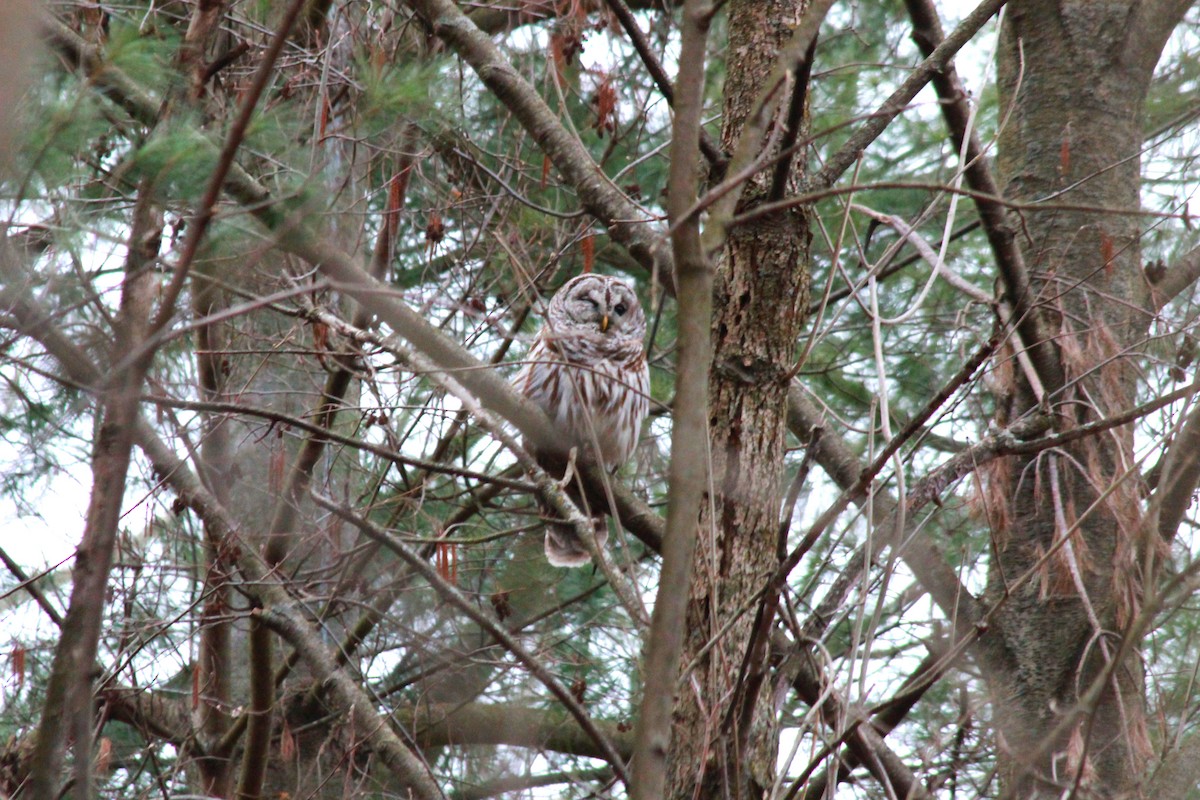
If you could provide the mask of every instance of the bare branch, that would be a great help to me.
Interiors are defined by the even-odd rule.
[[[831,187],[865,150],[907,106],[922,88],[947,66],[960,49],[1004,6],[1007,0],[983,0],[962,22],[922,63],[912,70],[901,84],[827,162],[824,168],[808,182],[805,191],[812,191]]]
[[[891,785],[898,797],[930,797],[929,792],[898,755],[885,743],[884,738],[949,667],[949,661],[932,652],[923,660],[904,683],[898,695],[886,703],[882,711],[869,716],[856,712],[852,717],[836,694],[823,685],[810,654],[805,649],[790,653],[782,669],[799,695],[812,707],[818,707],[827,718],[839,721],[843,732],[839,739],[847,744],[848,753],[832,760],[836,766],[835,777],[824,771],[807,780],[797,780],[785,798],[796,796],[802,786],[801,800],[817,800],[826,794],[832,776],[839,782],[846,780],[857,765],[864,765],[882,783]],[[813,764],[826,760],[814,757]]]
[[[605,768],[572,772],[545,773],[537,775],[517,776],[496,779],[480,785],[461,789],[451,794],[451,800],[485,800],[490,797],[542,787],[568,783],[577,783],[585,781],[604,781],[611,780],[612,770]]]
[[[1131,20],[1125,31],[1127,37],[1125,51],[1131,59],[1137,62],[1148,73],[1153,70],[1158,61],[1167,40],[1183,19],[1187,11],[1195,5],[1193,0],[1147,0],[1135,5]]]
[[[555,0],[525,0],[519,4],[503,3],[495,5],[487,5],[479,4],[471,9],[468,15],[473,23],[486,33],[493,34],[531,23],[552,19],[562,13],[563,6]],[[640,10],[653,10],[659,12],[669,12],[671,8],[665,0],[632,0],[630,5]],[[589,11],[593,11],[601,7],[603,0],[585,0],[580,4]]]
[[[673,226],[671,235],[679,303],[678,328],[679,351],[668,482],[668,507],[662,566],[646,654],[646,687],[643,693],[634,760],[635,780],[630,792],[632,800],[656,800],[664,796],[677,675],[685,637],[686,615],[700,503],[708,483],[708,386],[712,347],[710,339],[713,284],[712,268],[702,247],[698,219]],[[695,201],[699,183],[695,167],[699,146],[705,82],[704,63],[708,29],[714,7],[705,0],[690,0],[685,5],[668,189],[668,212],[673,221]]]
[[[1163,466],[1157,487],[1151,499],[1151,519],[1156,521],[1156,531],[1163,541],[1170,542],[1174,539],[1186,512],[1191,505],[1200,477],[1200,404],[1195,404],[1163,458]]]
[[[537,92],[512,66],[485,34],[449,0],[408,0],[410,4],[441,39],[457,52],[475,71],[496,97],[508,107],[577,192],[583,204],[607,229],[614,240],[623,245],[645,270],[669,288],[672,278],[670,255],[656,225],[609,181],[577,138],[567,131]]]
[[[427,561],[411,551],[402,541],[326,497],[314,495],[319,505],[358,528],[362,533],[385,546],[425,579],[445,600],[476,623],[513,655],[549,690],[594,742],[622,781],[628,784],[624,761],[608,739],[592,720],[584,708],[538,659],[493,620],[482,612],[455,587],[445,581]]]
[[[604,0],[618,20],[659,91],[670,106],[675,109],[675,91],[671,84],[670,78],[650,47],[630,9],[624,0]],[[702,127],[699,133],[699,148],[716,175],[723,174],[726,167],[727,157]]]
[[[1193,796],[1197,785],[1200,785],[1200,732],[1192,731],[1179,745],[1167,754],[1158,770],[1153,774],[1144,793],[1146,797],[1153,797],[1159,800],[1185,800]]]
[[[56,626],[61,627],[63,623],[63,617],[56,607],[51,604],[43,591],[36,584],[44,575],[29,576],[21,566],[4,549],[0,547],[0,560],[18,582],[19,587],[32,597]]]
[[[931,79],[940,101],[939,105],[956,149],[965,155],[965,178],[974,192],[972,196],[1012,304],[1016,327],[1044,388],[1052,394],[1063,387],[1065,378],[1053,341],[1042,318],[1043,314],[1035,302],[1027,268],[1002,200],[1002,191],[994,177],[975,128],[965,89],[950,58],[946,58],[943,68],[932,75]],[[906,0],[906,6],[913,21],[913,37],[928,61],[949,41],[944,37],[937,11],[930,0]]]
[[[325,682],[338,709],[352,717],[357,730],[399,780],[421,800],[439,800],[442,796],[424,764],[401,742],[385,721],[379,717],[370,698],[340,667],[318,634],[300,617],[290,596],[261,560],[254,548],[240,545],[234,521],[185,464],[170,450],[144,418],[137,416],[132,424],[134,439],[154,467],[187,506],[193,509],[246,577],[242,590],[262,604],[264,618],[295,647],[318,681]],[[72,379],[87,387],[96,384],[101,376],[93,361],[50,322],[50,316],[20,290],[22,280],[5,253],[0,252],[0,272],[5,278],[0,298],[22,325],[24,332],[42,343]],[[136,403],[128,403],[129,408],[137,409]]]
[[[907,540],[900,554],[948,618],[957,622],[956,637],[971,633],[971,624],[984,620],[984,609],[965,588],[933,544],[918,537]],[[815,443],[817,463],[843,488],[843,497],[860,505],[866,501],[864,490],[853,491],[853,486],[865,486],[862,479],[868,472],[868,466],[857,459],[842,438],[826,428]],[[866,550],[861,550],[855,557],[814,613],[809,634],[814,634],[829,623],[832,614],[867,567]],[[873,551],[899,543],[904,532],[898,529],[897,520],[901,517],[894,498],[876,490],[872,505],[881,535],[875,540]],[[789,425],[806,435],[816,428],[825,428],[822,415],[794,384],[789,394]],[[903,518],[912,520],[912,513],[936,495],[921,482],[908,493]],[[983,654],[994,669],[1007,669],[1001,642],[985,641]],[[976,465],[969,456],[961,460],[951,459],[957,463]],[[946,484],[931,481],[940,491]]]
[[[138,415],[137,396],[152,361],[148,355],[117,370],[101,389],[103,401],[99,434],[92,461],[93,485],[83,536],[76,554],[70,605],[64,619],[51,670],[36,742],[30,788],[35,797],[53,797],[58,795],[68,737],[74,738],[74,790],[82,797],[92,796],[93,667],[98,649],[105,599],[130,461],[134,427]],[[136,350],[149,334],[150,309],[156,291],[151,265],[157,257],[161,241],[162,217],[151,201],[152,188],[146,183],[139,190],[128,246],[114,354]]]
[[[1165,273],[1156,280],[1149,281],[1152,294],[1153,310],[1160,310],[1200,279],[1200,246],[1184,254],[1178,261],[1168,267]]]

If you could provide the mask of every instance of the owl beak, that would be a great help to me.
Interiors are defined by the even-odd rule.
[[[602,332],[606,332],[609,325],[609,315],[602,315],[600,323],[600,329]]]

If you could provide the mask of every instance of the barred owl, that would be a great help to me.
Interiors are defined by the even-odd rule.
[[[515,383],[518,390],[540,406],[566,438],[564,450],[570,447],[591,448],[606,468],[613,471],[634,453],[641,425],[649,410],[649,373],[642,347],[646,329],[645,316],[635,293],[627,284],[613,277],[586,273],[565,283],[549,301],[545,322]],[[548,560],[555,566],[576,566],[589,562],[589,553],[571,526],[552,522],[546,528],[545,549]],[[553,463],[543,454],[538,454],[539,463],[552,472],[561,472],[566,463]],[[597,542],[602,545],[607,540],[607,527],[602,517],[596,521]],[[579,492],[571,487],[572,496],[579,499]]]

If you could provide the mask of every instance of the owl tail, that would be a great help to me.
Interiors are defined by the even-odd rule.
[[[579,537],[573,526],[561,523],[549,522],[546,524],[545,543],[545,553],[550,565],[558,567],[572,567],[584,565],[591,561],[591,555],[584,543]],[[593,519],[596,543],[600,547],[604,547],[608,537],[607,525],[603,517]]]

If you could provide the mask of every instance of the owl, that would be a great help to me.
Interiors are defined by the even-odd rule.
[[[641,426],[649,410],[649,372],[642,345],[647,327],[644,314],[633,288],[614,277],[588,273],[571,279],[554,294],[548,305],[545,321],[514,384],[519,391],[542,408],[565,438],[565,448],[591,449],[609,472],[614,470],[633,455]],[[591,556],[570,525],[549,523],[546,530],[545,549],[548,560],[555,566],[577,566],[587,563]],[[553,474],[561,475],[566,462],[538,453],[539,463]],[[607,527],[601,516],[596,522],[597,542],[602,545],[607,540]],[[578,500],[579,490],[571,486],[568,491]]]

